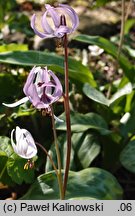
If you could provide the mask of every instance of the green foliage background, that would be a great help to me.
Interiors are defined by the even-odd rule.
[[[115,174],[122,166],[131,173],[135,173],[134,163],[135,165],[135,126],[134,122],[135,118],[135,69],[134,60],[135,54],[132,46],[123,45],[120,57],[117,59],[118,48],[116,44],[105,38],[100,36],[92,36],[83,34],[79,34],[71,40],[85,46],[96,45],[103,49],[106,56],[110,56],[118,64],[118,69],[122,69],[122,76],[115,82],[101,84],[99,79],[95,79],[95,75],[89,65],[85,66],[73,56],[69,58],[70,97],[72,110],[71,111],[72,146],[70,170],[66,199],[74,200],[75,199],[122,199],[124,190],[115,176]],[[10,131],[17,125],[28,129],[32,134],[35,140],[41,143],[48,151],[55,163],[57,163],[55,149],[53,143],[51,122],[49,117],[42,117],[41,113],[33,108],[29,102],[13,109],[2,106],[2,102],[9,103],[18,100],[24,96],[22,89],[30,69],[33,65],[47,66],[57,74],[64,84],[64,70],[63,57],[55,53],[48,50],[40,51],[29,49],[29,44],[6,43],[4,38],[2,38],[0,48],[0,61],[1,65],[0,78],[0,175],[0,182],[14,188],[18,185],[22,185],[29,184],[29,189],[26,194],[22,193],[20,199],[59,199],[58,186],[57,180],[49,159],[39,150],[36,158],[34,158],[35,162],[35,168],[31,170],[23,170],[26,160],[22,159],[13,152],[10,141]],[[5,1],[0,10],[0,28],[8,24],[10,31],[20,31],[32,38],[34,35],[29,25],[29,18],[25,14],[18,12],[14,13],[10,12],[18,7],[16,1],[12,1],[12,5],[9,0]],[[57,131],[63,170],[65,166],[66,142],[66,128],[65,123],[56,123],[56,127]],[[129,37],[130,31],[135,23],[135,19],[128,19],[125,25],[125,37]],[[54,105],[56,115],[60,115],[60,119],[65,119],[63,107],[63,102]],[[102,6],[109,2],[105,0],[96,0],[95,6]],[[111,86],[111,96],[107,98],[106,93]],[[81,96],[77,102],[74,100],[77,94]],[[75,108],[78,101],[80,108]],[[8,20],[4,19],[8,13]],[[71,88],[75,85],[75,91]]]

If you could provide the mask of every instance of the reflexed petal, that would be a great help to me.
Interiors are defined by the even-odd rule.
[[[34,106],[37,108],[38,108],[38,104],[40,103],[40,98],[37,91],[35,86],[33,85],[32,84],[29,88],[29,99],[33,105]]]
[[[77,28],[79,24],[79,20],[78,16],[74,10],[70,6],[63,4],[59,4],[59,6],[57,7],[53,7],[48,4],[46,4],[45,7],[46,7],[46,11],[43,15],[41,19],[42,29],[43,27],[43,32],[37,30],[35,26],[35,20],[36,18],[35,13],[32,17],[31,22],[31,26],[35,33],[36,34],[40,37],[43,38],[51,38],[56,37],[60,38],[64,36],[64,34],[68,34],[73,32]],[[64,22],[62,25],[61,21],[61,17],[62,15],[66,16],[67,15],[70,20],[71,24],[71,27],[67,25],[68,26],[64,26]],[[53,22],[52,24],[48,22],[48,16],[49,14]]]
[[[24,93],[27,95],[32,104],[36,107],[36,103],[37,105],[40,101],[40,99],[38,93],[36,89],[36,87],[34,83],[35,75],[36,77],[36,71],[38,74],[38,70],[40,73],[41,69],[40,67],[35,68],[37,67],[33,67],[29,74],[23,89]]]
[[[25,97],[23,98],[18,101],[11,104],[1,103],[5,106],[10,107],[12,108],[22,104],[28,101],[30,99],[27,97]]]
[[[47,20],[47,11],[46,11],[43,16],[41,21],[43,29],[46,34],[53,34],[53,30],[50,26]]]
[[[35,23],[36,15],[34,14],[31,19],[31,26],[35,33],[36,34],[40,37],[43,38],[53,37],[53,35],[48,35],[50,34],[43,33],[39,31],[35,28]]]
[[[79,24],[79,20],[78,16],[72,7],[69,6],[64,4],[59,4],[60,7],[63,8],[63,13],[65,10],[65,14],[66,12],[69,16],[72,22],[72,27],[71,32],[72,32],[77,28]]]
[[[27,95],[29,94],[28,89],[29,91],[29,86],[33,83],[35,76],[35,70],[36,70],[38,69],[34,66],[30,72],[28,76],[25,84],[23,90],[26,95]],[[40,67],[37,68],[40,69]]]
[[[56,28],[59,27],[60,23],[60,17],[56,10],[57,10],[57,9],[53,7],[48,4],[45,5],[45,6],[47,10],[47,11],[51,16],[53,21]]]
[[[56,86],[54,93],[53,92],[53,97],[58,97],[59,99],[62,95],[63,90],[62,87],[61,83],[55,74],[50,70],[48,71],[49,73],[53,78],[55,82]]]
[[[55,74],[50,70],[47,69],[47,67],[42,68],[44,69],[38,67],[34,67],[29,74],[25,85],[24,88],[24,92],[34,106],[38,109],[48,109],[50,104],[54,103],[56,101],[61,97],[62,93],[62,86],[59,80]]]

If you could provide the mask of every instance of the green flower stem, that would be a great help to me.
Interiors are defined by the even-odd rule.
[[[64,200],[64,196],[63,185],[62,175],[61,168],[61,160],[59,148],[57,140],[57,136],[55,127],[55,123],[54,116],[53,108],[51,105],[51,112],[52,126],[54,138],[55,147],[56,151],[58,166],[58,176],[57,174],[59,187],[60,195],[60,199],[63,200]]]

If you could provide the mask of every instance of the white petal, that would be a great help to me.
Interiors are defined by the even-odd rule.
[[[37,154],[37,148],[35,144],[35,142],[32,136],[29,131],[25,130],[27,129],[22,129],[22,134],[26,137],[22,140],[21,141],[19,145],[21,146],[22,153],[22,157],[25,158],[29,159],[33,157]]]
[[[5,106],[10,107],[12,108],[24,103],[28,101],[30,99],[27,97],[25,97],[16,102],[11,104],[1,103]]]
[[[16,143],[18,143],[21,137],[21,133],[22,134],[21,130],[17,125],[16,129],[15,134]]]
[[[14,129],[12,130],[11,135],[11,142],[14,150],[16,154],[17,154],[21,157],[26,159],[30,159],[36,155],[37,153],[37,148],[35,144],[35,142],[32,136],[29,131],[28,131],[25,129],[20,129],[17,125],[16,130]],[[15,133],[16,145],[14,142],[13,135],[14,131]]]
[[[13,140],[13,134],[15,130],[14,128],[11,132],[11,143],[13,148],[15,152],[16,154],[17,152],[16,145]]]
[[[37,153],[37,149],[35,144],[34,149],[33,147],[31,148],[29,144],[27,152],[27,157],[28,159],[33,158]]]

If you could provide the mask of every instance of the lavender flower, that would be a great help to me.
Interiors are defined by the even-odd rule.
[[[41,19],[41,23],[43,31],[42,32],[37,29],[36,26],[36,17],[35,13],[32,17],[31,22],[31,26],[35,33],[36,34],[40,37],[43,38],[51,38],[55,37],[60,38],[64,36],[64,34],[68,34],[74,32],[78,26],[79,24],[79,20],[78,16],[74,10],[69,6],[67,5],[61,4],[60,3],[58,7],[53,7],[48,4],[46,4],[45,7],[46,7],[46,11],[43,15]],[[64,16],[65,16],[66,20],[66,23],[70,22],[69,25],[65,25],[65,23],[63,23],[61,17]],[[49,23],[49,19],[50,17],[52,17],[51,18],[52,24]]]
[[[20,129],[17,125],[16,129],[13,129],[11,133],[11,143],[14,150],[16,154],[17,154],[21,157],[26,159],[30,159],[34,157],[37,153],[37,148],[36,146],[33,138],[29,131],[28,131],[25,129]],[[13,138],[14,133],[15,133],[16,145]]]
[[[40,67],[33,67],[29,74],[25,84],[23,90],[26,96],[20,100],[14,103],[10,104],[3,103],[3,105],[4,105],[8,107],[15,107],[30,100],[30,101],[33,105],[35,107],[38,109],[43,109],[48,113],[50,113],[51,109],[50,110],[50,105],[57,101],[62,95],[63,89],[62,91],[62,86],[59,80],[55,74],[52,71],[47,69],[47,67],[42,68]],[[56,120],[60,120],[55,116],[54,116]]]
[[[33,67],[33,68],[29,74],[23,90],[24,90],[25,95],[27,95],[27,96],[33,105],[38,109],[44,109],[48,110],[48,113],[50,110],[50,105],[58,100],[62,95],[62,86],[59,80],[55,74],[50,70],[47,69],[47,67],[43,68],[39,67]]]

